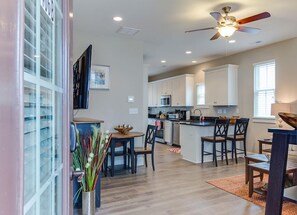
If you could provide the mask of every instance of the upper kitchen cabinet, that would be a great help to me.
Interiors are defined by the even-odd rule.
[[[182,106],[193,106],[194,102],[193,103],[194,89],[194,76],[190,74],[188,74],[184,75],[178,76],[172,79],[171,78],[172,84],[171,104],[171,106],[175,107]]]
[[[207,105],[220,106],[236,106],[238,103],[238,83],[237,85],[238,79],[238,66],[236,65],[229,64],[221,66],[204,70],[205,74],[205,100]]]
[[[156,107],[160,106],[160,99],[162,86],[161,86],[160,82],[151,82],[149,83],[148,84],[148,107]]]
[[[182,75],[170,78],[148,83],[148,107],[157,107],[161,106],[160,102],[161,96],[167,95],[171,95],[171,106],[177,107],[178,106],[193,106],[194,82],[194,76],[193,75],[185,74],[187,75]]]
[[[171,95],[172,93],[172,80],[170,79],[166,80],[164,80],[159,82],[160,86],[159,87],[161,96],[164,95]]]

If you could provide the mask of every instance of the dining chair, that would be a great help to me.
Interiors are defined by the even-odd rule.
[[[249,118],[239,118],[241,119],[236,119],[234,130],[234,134],[232,135],[228,135],[227,137],[227,141],[231,141],[232,143],[231,151],[232,153],[232,160],[234,156],[235,153],[235,159],[236,163],[238,163],[237,156],[237,154],[244,154],[245,157],[247,155],[246,150],[246,142],[247,130],[249,122]],[[243,149],[237,147],[237,142],[242,142],[243,144]],[[238,153],[237,152],[237,151],[242,151]]]
[[[213,162],[215,162],[215,166],[217,167],[217,152],[220,152],[221,160],[223,160],[223,155],[225,154],[226,163],[228,166],[228,161],[226,139],[228,131],[229,123],[229,119],[216,119],[214,129],[214,135],[212,136],[205,136],[201,137],[201,141],[202,145],[201,150],[201,161],[203,164],[204,160],[204,155],[212,155],[213,157]],[[212,144],[212,152],[208,151],[205,151],[205,142],[213,143]],[[221,151],[217,150],[216,145],[217,143],[221,143]]]
[[[109,148],[104,161],[104,175],[107,176],[108,162],[110,156],[110,162],[111,164],[111,160],[115,161],[115,157],[121,156],[123,157],[123,161],[124,167],[125,169],[127,166],[127,157],[128,153],[127,148],[127,143],[125,142],[119,142],[115,143],[115,152],[113,156],[112,155],[110,147]],[[110,168],[114,168],[112,165]]]
[[[134,173],[135,172],[136,174],[137,170],[137,163],[138,155],[144,155],[145,166],[147,167],[147,155],[150,154],[151,154],[151,158],[153,171],[155,171],[154,158],[155,139],[156,138],[157,126],[152,125],[148,125],[147,128],[145,138],[144,146],[141,148],[135,148],[134,151],[134,158],[131,158],[132,159],[134,159],[135,167]],[[128,164],[129,166],[130,160],[131,152],[130,148],[128,148]]]

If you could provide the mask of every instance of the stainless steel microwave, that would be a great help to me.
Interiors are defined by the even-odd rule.
[[[169,95],[162,95],[160,98],[160,106],[162,107],[166,107],[171,106],[171,96]]]

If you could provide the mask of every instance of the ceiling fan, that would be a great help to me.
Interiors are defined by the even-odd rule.
[[[225,14],[224,17],[221,13],[217,12],[211,12],[210,14],[217,22],[217,27],[213,27],[198,29],[191,30],[185,31],[185,33],[189,33],[199,31],[214,29],[216,29],[219,31],[209,40],[214,40],[219,38],[221,36],[225,37],[229,37],[232,36],[235,31],[238,31],[250,33],[256,33],[260,31],[260,29],[259,28],[255,28],[242,26],[242,24],[244,24],[255,21],[267,18],[271,16],[269,12],[265,12],[248,17],[240,20],[236,20],[235,16],[230,16],[228,15],[231,9],[230,5],[222,8]]]

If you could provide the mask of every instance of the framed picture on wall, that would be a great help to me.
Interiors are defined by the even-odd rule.
[[[91,89],[110,89],[110,66],[100,65],[92,65],[91,68],[90,88]]]

